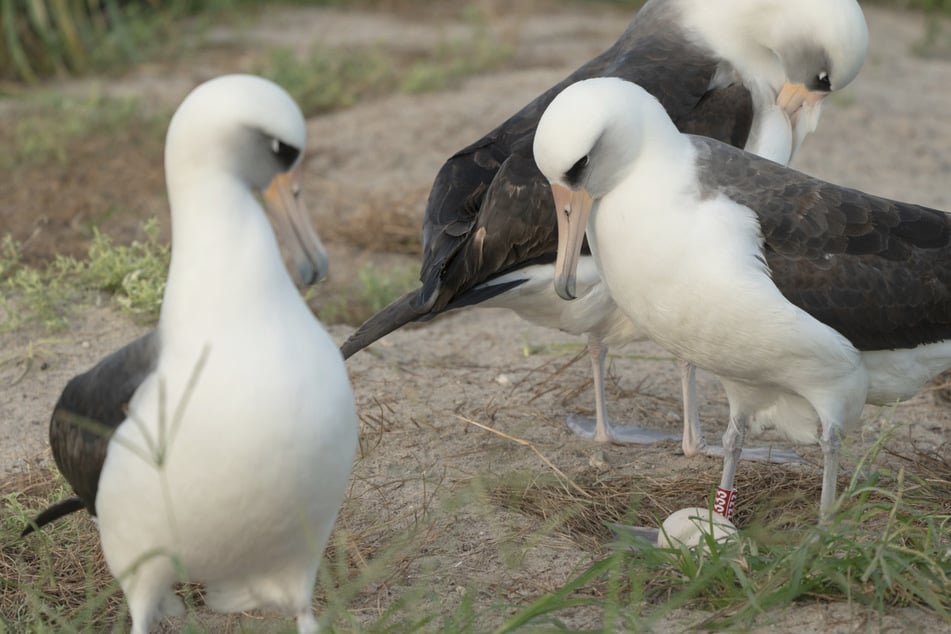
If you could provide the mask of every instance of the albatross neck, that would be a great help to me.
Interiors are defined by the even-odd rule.
[[[215,319],[222,315],[246,314],[254,307],[274,300],[276,296],[296,296],[297,292],[284,266],[273,230],[256,198],[247,185],[229,174],[210,175],[206,174],[200,181],[178,182],[169,188],[172,222],[172,253],[169,273],[161,317],[163,321],[183,319],[193,323],[199,314]]]

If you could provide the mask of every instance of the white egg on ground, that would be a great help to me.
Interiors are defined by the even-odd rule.
[[[700,546],[706,547],[708,543],[707,536],[711,536],[716,543],[723,543],[735,538],[738,530],[731,521],[708,508],[700,507],[689,507],[677,511],[670,515],[663,523],[657,539],[657,547],[662,548],[677,548],[684,545],[691,549]]]

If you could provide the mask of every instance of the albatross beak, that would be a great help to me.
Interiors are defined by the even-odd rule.
[[[777,97],[776,103],[786,114],[792,123],[795,124],[800,111],[811,112],[830,93],[827,92],[811,91],[804,85],[800,83],[794,83],[786,82]]]
[[[561,185],[551,184],[555,204],[558,230],[558,248],[555,269],[554,287],[558,295],[565,300],[575,299],[576,271],[587,223],[593,203],[591,196],[584,190],[573,191]]]
[[[291,170],[276,176],[264,194],[265,201],[275,220],[281,241],[287,246],[295,270],[297,281],[304,286],[312,285],[324,278],[328,269],[328,258],[324,247],[312,226],[300,196],[299,176],[300,163]]]

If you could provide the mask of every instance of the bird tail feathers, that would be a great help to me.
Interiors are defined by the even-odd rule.
[[[381,338],[406,324],[419,319],[425,315],[427,309],[416,305],[417,297],[421,289],[416,289],[407,293],[384,308],[361,325],[342,345],[340,349],[345,360]]]
[[[82,510],[85,506],[81,499],[77,495],[58,502],[41,512],[29,525],[25,527],[21,533],[22,538],[50,523],[64,516],[77,511]]]

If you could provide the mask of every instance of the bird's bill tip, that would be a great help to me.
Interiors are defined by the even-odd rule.
[[[553,184],[552,189],[558,226],[558,248],[555,267],[554,286],[556,293],[565,300],[576,299],[576,272],[587,223],[593,203],[591,196],[584,190],[571,190],[559,184]]]
[[[777,96],[776,105],[786,113],[787,117],[793,120],[801,109],[805,108],[809,109],[813,108],[822,102],[824,98],[828,96],[830,92],[820,91],[811,91],[803,83],[786,82]]]
[[[289,171],[275,176],[264,195],[265,202],[274,217],[280,240],[285,244],[293,264],[295,277],[301,286],[309,286],[318,282],[326,276],[329,262],[326,250],[313,227],[300,195],[300,163]]]

